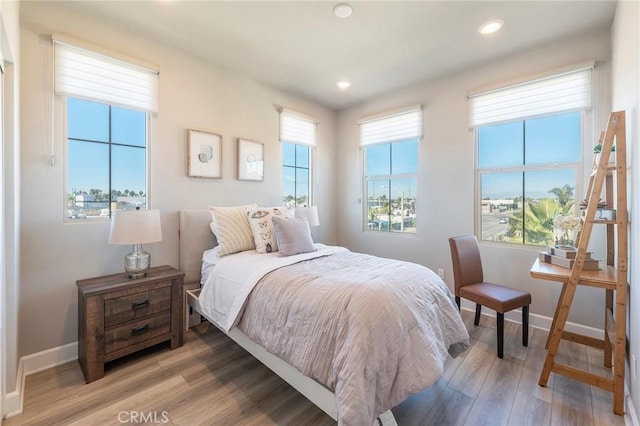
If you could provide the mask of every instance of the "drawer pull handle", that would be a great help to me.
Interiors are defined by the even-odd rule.
[[[134,310],[148,307],[149,305],[149,301],[150,300],[146,299],[145,300],[137,302],[133,302],[132,305],[132,309]]]
[[[144,324],[146,325],[135,327],[134,326],[131,330],[131,335],[134,336],[142,334],[148,331],[149,330],[149,326],[148,324]]]

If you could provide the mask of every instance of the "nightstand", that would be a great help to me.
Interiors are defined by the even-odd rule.
[[[130,280],[127,273],[123,273],[76,281],[78,292],[78,356],[87,384],[104,376],[104,363],[108,362],[159,343],[170,340],[172,350],[183,345],[182,327],[183,315],[183,273],[169,266],[152,267],[144,278]]]

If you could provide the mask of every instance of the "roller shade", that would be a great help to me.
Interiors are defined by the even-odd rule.
[[[100,53],[95,52],[54,39],[55,63],[55,94],[74,97],[154,113],[158,112],[158,72],[123,60]]]
[[[470,126],[475,127],[520,119],[565,112],[588,110],[592,108],[592,67],[582,69],[540,79],[517,85],[469,96],[470,108]]]
[[[306,117],[301,114],[290,111],[291,110],[282,109],[280,116],[280,138],[281,142],[286,142],[305,145],[313,147],[316,147],[317,120],[310,117]]]
[[[391,114],[369,119],[362,120],[358,122],[360,129],[360,146],[366,146],[381,143],[388,143],[406,140],[419,139],[422,137],[422,109],[418,107]]]

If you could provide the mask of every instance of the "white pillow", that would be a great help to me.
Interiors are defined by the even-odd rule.
[[[292,217],[291,212],[285,207],[274,207],[272,208],[258,208],[247,212],[247,216],[253,236],[256,250],[259,253],[269,253],[278,251],[278,246],[272,220],[273,217]]]
[[[213,249],[205,250],[203,254],[201,272],[201,284],[205,284],[207,281],[209,276],[217,264],[222,258],[219,254],[220,247],[216,245]]]
[[[218,243],[220,256],[247,250],[251,250],[255,248],[252,232],[247,219],[246,212],[251,209],[255,209],[257,204],[231,207],[217,207],[209,206],[208,208],[212,216],[212,222],[210,226],[212,231],[216,237]]]
[[[273,217],[272,221],[275,230],[279,251],[281,256],[288,256],[302,253],[306,253],[316,251],[312,238],[308,222],[306,218],[293,218]]]

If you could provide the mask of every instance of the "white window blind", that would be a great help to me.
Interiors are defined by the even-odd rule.
[[[469,96],[470,106],[470,126],[475,127],[490,124],[557,113],[586,110],[592,109],[592,67],[577,70],[516,85]]]
[[[358,122],[360,129],[360,146],[364,146],[382,143],[388,143],[414,139],[420,139],[422,136],[422,111],[421,107],[417,107],[399,112]]]
[[[158,109],[158,72],[129,62],[66,43],[54,39],[55,61],[55,94],[73,97],[155,113]]]
[[[282,109],[280,116],[280,138],[281,142],[287,142],[315,147],[316,146],[317,120],[310,118],[304,117],[300,114],[295,113],[289,110]]]

